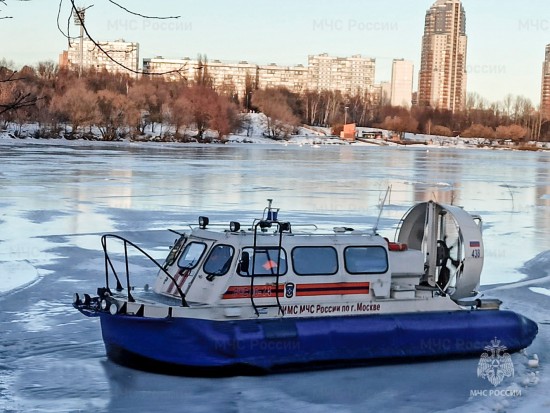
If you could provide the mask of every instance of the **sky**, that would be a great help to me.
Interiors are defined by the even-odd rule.
[[[396,57],[413,61],[415,68],[415,91],[420,62],[421,44],[426,10],[433,4],[434,0],[345,0],[338,2],[331,0],[279,0],[275,1],[215,0],[190,1],[186,0],[117,0],[120,4],[142,14],[158,16],[182,16],[178,19],[160,20],[144,19],[121,10],[107,0],[84,0],[76,3],[81,6],[93,6],[87,11],[86,20],[91,36],[103,41],[121,39],[140,43],[140,58],[160,56],[167,58],[196,57],[200,52],[211,60],[246,61],[259,64],[275,63],[282,65],[307,64],[308,55],[323,53],[344,57],[358,54],[376,59],[376,82],[391,80],[391,62]],[[541,74],[545,45],[550,43],[550,2],[546,0],[463,0],[467,20],[468,52],[467,56],[468,92],[476,92],[490,101],[500,101],[508,94],[526,96],[537,106],[540,101]],[[0,56],[20,66],[46,60],[57,61],[62,50],[67,48],[67,41],[57,28],[58,0],[34,0],[26,1],[8,0],[6,5],[0,5],[0,17],[13,17],[0,20]],[[65,0],[61,4],[61,26],[66,27],[71,3]],[[77,34],[76,28],[71,24],[71,34]]]

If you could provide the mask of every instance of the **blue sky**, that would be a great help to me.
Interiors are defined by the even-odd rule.
[[[434,0],[344,0],[338,3],[332,0],[279,0],[275,1],[213,0],[158,0],[154,2],[138,0],[117,0],[121,4],[143,14],[160,15],[181,15],[179,20],[144,20],[126,13],[104,0],[88,0],[77,3],[85,6],[93,4],[86,17],[90,32],[99,40],[121,39],[140,42],[140,58],[160,55],[166,57],[196,57],[198,53],[206,54],[208,58],[233,61],[245,60],[260,64],[275,62],[280,65],[307,64],[307,55],[326,52],[332,55],[345,56],[359,54],[377,59],[376,82],[390,80],[392,58],[404,58],[415,62],[415,77],[418,71],[425,13]],[[545,45],[550,43],[550,2],[546,0],[463,0],[467,18],[468,50],[468,92],[476,92],[491,101],[501,100],[506,94],[524,95],[538,105],[540,98],[541,71]],[[13,61],[18,65],[33,64],[43,60],[57,60],[58,55],[66,46],[66,41],[57,28],[56,19],[59,2],[55,0],[32,0],[26,3],[9,0],[7,6],[0,6],[0,16],[11,15],[13,19],[0,20],[0,56]],[[68,3],[63,2],[62,23],[66,27]]]

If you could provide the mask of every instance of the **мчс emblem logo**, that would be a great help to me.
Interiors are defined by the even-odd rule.
[[[505,377],[514,377],[514,366],[510,354],[506,352],[507,348],[499,343],[501,342],[495,338],[490,345],[484,347],[485,352],[481,355],[477,370],[477,376],[487,380],[496,387],[498,385],[503,381]]]
[[[286,298],[292,298],[294,294],[294,290],[295,286],[294,283],[286,283],[285,286],[285,294]]]

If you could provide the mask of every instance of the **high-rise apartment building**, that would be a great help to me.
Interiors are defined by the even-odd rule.
[[[542,79],[541,96],[541,113],[546,119],[550,119],[550,44],[547,44],[545,52],[545,60],[543,63]]]
[[[465,12],[460,0],[437,0],[426,13],[424,33],[422,44],[421,66],[419,76],[419,82],[418,105],[450,110],[454,112],[464,108],[466,96],[466,54],[467,44]]]
[[[84,39],[82,43],[82,51],[80,47],[80,41],[71,42],[70,46],[67,52],[62,54],[60,58],[60,66],[67,66],[71,69],[76,69],[81,67],[85,69],[94,68],[97,70],[106,70],[110,72],[128,72],[133,74],[138,70],[139,58],[139,44],[134,42],[128,42],[121,40],[101,42],[97,42],[101,49],[93,42],[88,39]],[[111,58],[104,53],[105,51]]]
[[[257,86],[262,89],[267,88],[284,87],[293,92],[300,93],[307,89],[308,85],[308,68],[302,65],[290,66],[279,66],[272,62],[270,65],[258,66],[258,81]]]
[[[205,62],[208,74],[211,78],[214,87],[217,91],[226,95],[235,95],[242,99],[245,95],[247,86],[251,90],[257,81],[257,66],[244,60],[237,63],[225,62],[218,60],[214,60]],[[189,79],[193,80],[193,76]]]
[[[306,90],[319,91],[340,91],[344,94],[356,94],[373,93],[375,68],[375,60],[357,55],[347,58],[332,57],[324,54],[315,56],[309,56],[309,64],[307,68],[302,65],[290,66],[279,66],[274,63],[267,65],[258,65],[242,61],[238,63],[224,62],[217,60],[209,61],[201,64],[206,69],[215,89],[226,94],[234,94],[243,99],[247,92],[247,88],[267,88],[284,87],[293,92],[300,93]],[[189,81],[194,80],[201,65],[198,61],[187,58],[181,59],[165,59],[161,57],[143,59],[143,72],[151,74],[163,73],[166,80],[174,80],[185,79]]]
[[[236,63],[214,60],[203,63],[215,89],[220,92],[228,94],[234,94],[243,99],[248,91],[257,88],[269,88],[284,87],[293,92],[300,93],[308,87],[308,68],[301,65],[293,66],[279,66],[274,63],[267,65],[258,65],[244,61]],[[187,58],[181,59],[165,59],[161,57],[143,59],[143,72],[152,74],[165,73],[164,77],[168,80],[178,80],[184,78],[189,81],[193,81],[196,77],[200,65],[198,61]]]
[[[215,60],[202,62],[187,57],[182,59],[166,59],[161,57],[143,59],[143,72],[146,74],[162,74],[165,79],[174,81],[184,79],[190,82],[195,80],[200,70],[205,70],[212,82],[213,87],[219,92],[229,95],[236,95],[240,98],[244,97],[247,87],[253,87],[257,84],[258,70],[257,65],[242,61],[237,63],[223,62],[219,60]]]
[[[381,84],[375,86],[375,98],[372,101],[372,103],[376,103],[376,105],[380,105],[385,106],[391,104],[392,86],[391,82],[383,81],[379,83]],[[379,92],[379,96],[376,96],[378,94]]]
[[[143,74],[156,74],[163,77],[165,80],[174,81],[193,79],[194,76],[197,69],[197,61],[189,58],[177,59],[166,59],[161,56],[158,56],[154,58],[143,58]]]
[[[412,102],[414,68],[413,62],[402,59],[394,59],[392,66],[391,95],[391,105],[394,106],[410,107]]]
[[[360,55],[354,55],[351,57],[334,57],[327,54],[321,54],[308,57],[309,74],[308,89],[313,91],[332,90],[338,90],[345,94],[355,95],[356,94],[362,94],[371,90],[374,84],[375,70],[375,59],[363,57]]]

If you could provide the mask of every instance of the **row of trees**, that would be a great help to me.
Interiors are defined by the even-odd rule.
[[[44,135],[64,127],[70,135],[89,133],[95,125],[105,140],[111,140],[126,134],[141,135],[148,129],[161,136],[171,134],[177,139],[185,139],[189,128],[201,140],[207,130],[216,131],[221,138],[242,127],[243,118],[238,112],[260,111],[267,116],[266,133],[273,138],[283,138],[293,133],[299,124],[330,127],[336,130],[345,122],[388,129],[401,134],[405,132],[450,136],[477,137],[490,139],[537,140],[550,140],[549,124],[527,98],[507,95],[502,102],[489,103],[477,94],[469,94],[465,111],[456,113],[424,107],[403,108],[389,106],[371,93],[351,96],[335,91],[306,91],[299,94],[283,89],[257,90],[251,78],[244,98],[239,99],[233,88],[225,86],[216,90],[208,73],[208,65],[205,60],[195,79],[168,82],[159,77],[133,77],[105,72],[87,71],[81,76],[74,72],[60,69],[51,62],[40,63],[35,67],[25,67],[19,72],[9,69],[10,62],[0,61],[0,121],[11,122],[21,125],[27,122],[39,122]]]
[[[416,106],[411,108],[393,107],[385,103],[371,93],[349,96],[336,91],[306,91],[300,94],[295,94],[283,89],[254,90],[251,100],[253,107],[265,113],[271,120],[269,124],[270,134],[274,135],[288,133],[289,127],[303,123],[315,126],[331,127],[336,134],[341,128],[343,123],[355,123],[359,126],[377,127],[394,131],[400,134],[407,132],[446,136],[476,137],[490,139],[535,140],[550,140],[550,124],[533,105],[530,100],[522,96],[507,95],[502,102],[490,103],[475,93],[469,93],[465,110],[454,113],[450,111]]]
[[[344,122],[353,122],[361,126],[373,126],[393,130],[401,134],[405,132],[498,139],[531,140],[550,140],[550,121],[542,116],[529,99],[519,96],[508,95],[500,102],[489,102],[475,93],[468,94],[464,111],[453,113],[425,107],[400,108],[390,106],[372,93],[345,95],[337,91],[306,91],[296,94],[283,89],[257,90],[252,77],[247,79],[243,98],[239,101],[232,87],[225,85],[216,91],[208,74],[208,64],[199,57],[199,65],[203,67],[196,79],[170,83],[159,79],[139,78],[91,71],[80,76],[58,68],[52,63],[39,63],[36,68],[26,67],[16,73],[5,60],[0,60],[0,122],[13,122],[20,125],[27,121],[39,122],[44,131],[55,131],[62,125],[71,124],[70,133],[75,134],[97,127],[104,139],[113,139],[123,134],[142,134],[148,126],[154,131],[159,127],[159,135],[163,134],[163,125],[170,124],[176,138],[183,137],[187,128],[192,127],[201,139],[207,129],[216,130],[221,138],[240,127],[239,110],[259,110],[267,115],[267,133],[273,137],[286,137],[301,123],[322,126],[332,126],[336,132]],[[78,16],[77,8],[73,0],[66,5],[59,3],[58,28],[67,38],[71,38],[68,25],[65,33],[60,24],[61,9]],[[176,19],[180,16],[152,17],[130,10],[112,1],[113,6],[145,19]],[[101,49],[90,34],[86,25],[81,21],[86,34]],[[7,0],[0,0],[0,13],[7,4]],[[0,14],[0,20],[11,17]]]
[[[540,140],[550,140],[550,123],[535,108],[529,99],[519,96],[508,95],[503,101],[490,104],[474,92],[468,96],[468,102],[464,111],[453,113],[451,111],[415,106],[411,108],[395,107],[386,104],[371,94],[345,96],[338,92],[325,91],[321,92],[308,91],[287,100],[289,109],[299,108],[292,113],[304,123],[320,126],[332,126],[335,131],[345,122],[366,126],[378,127],[402,134],[406,132],[448,136],[480,137],[489,139]],[[275,96],[277,91],[270,91]]]
[[[142,77],[138,79],[125,75],[103,72],[87,71],[81,76],[74,72],[59,69],[52,63],[39,63],[36,68],[25,67],[17,73],[4,67],[0,70],[0,80],[13,79],[0,83],[0,102],[17,102],[22,95],[35,102],[31,105],[11,105],[10,109],[0,113],[0,121],[22,125],[28,122],[39,122],[41,135],[49,136],[64,127],[69,137],[90,133],[93,127],[97,128],[104,140],[112,140],[127,134],[140,135],[147,129],[161,136],[171,133],[178,139],[185,139],[186,128],[192,128],[197,138],[202,139],[207,130],[217,131],[220,138],[239,128],[239,108],[227,98],[201,82],[167,82],[162,79]],[[163,130],[163,125],[171,125],[170,130]]]
[[[458,136],[470,138],[478,138],[504,140],[511,139],[515,141],[530,140],[545,140],[550,137],[547,122],[534,108],[527,106],[523,111],[509,115],[502,112],[496,107],[486,109],[480,108],[468,108],[462,112],[452,113],[448,111],[442,111],[425,108],[414,107],[410,110],[399,108],[386,107],[381,110],[383,120],[377,123],[376,126],[402,133],[406,132],[445,136]],[[518,100],[525,99],[518,96]]]

